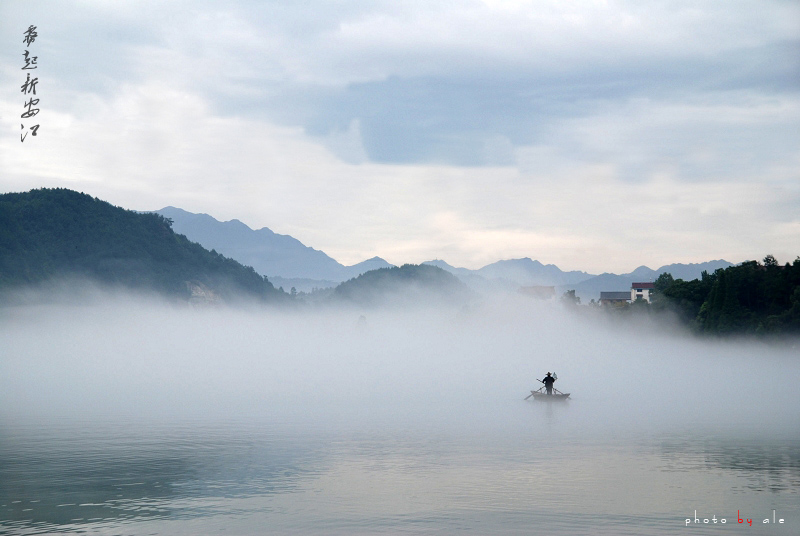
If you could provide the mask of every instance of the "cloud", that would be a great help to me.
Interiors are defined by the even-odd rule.
[[[648,134],[635,117],[616,126],[593,119],[564,129],[584,158],[571,158],[569,142],[522,148],[513,153],[519,166],[471,167],[375,164],[354,160],[349,163],[301,129],[277,126],[250,119],[217,116],[205,100],[192,94],[150,86],[127,86],[111,100],[94,99],[90,118],[50,112],[46,137],[22,148],[14,139],[2,143],[6,178],[19,180],[17,190],[56,184],[86,191],[129,208],[154,209],[171,204],[224,219],[239,218],[254,227],[265,226],[296,237],[348,264],[379,254],[396,263],[419,262],[443,256],[453,263],[476,268],[500,258],[536,256],[569,268],[627,271],[642,263],[663,264],[663,251],[670,251],[670,261],[725,257],[739,259],[765,254],[760,248],[765,237],[773,237],[771,252],[784,259],[794,254],[792,240],[800,198],[793,172],[779,169],[753,177],[753,169],[701,182],[684,180],[679,169],[665,167],[631,181],[621,170],[625,149],[637,155],[636,144],[662,146],[639,138]],[[781,115],[790,124],[794,107],[775,104],[769,113],[755,109],[751,117]],[[651,121],[669,124],[699,110],[675,110]],[[357,130],[354,124],[343,147],[357,156]],[[642,105],[629,113],[652,115],[653,111]],[[5,103],[3,110],[13,110],[13,103]],[[723,108],[716,117],[729,116]]]
[[[80,91],[108,96],[129,85],[161,85],[166,89],[193,93],[205,99],[216,113],[228,116],[244,116],[304,129],[307,133],[332,141],[357,123],[366,157],[373,162],[490,165],[509,163],[508,144],[517,147],[540,143],[565,121],[612,112],[640,99],[662,104],[666,109],[705,96],[733,105],[737,98],[726,93],[759,92],[797,97],[799,70],[798,7],[786,2],[741,2],[723,6],[714,3],[612,2],[472,2],[445,2],[315,2],[312,17],[306,4],[284,2],[186,3],[151,2],[146,10],[128,2],[58,3],[44,19],[43,37],[49,72],[67,91],[49,96],[63,106],[77,106]]]
[[[800,160],[800,138],[795,127],[800,119],[800,99],[795,96],[765,96],[750,92],[707,94],[680,102],[637,99],[599,109],[594,114],[565,119],[549,130],[547,140],[542,143],[559,152],[564,160],[572,159],[587,162],[605,162],[615,166],[621,179],[628,181],[645,181],[664,173],[669,173],[677,180],[689,182],[740,182],[745,181],[795,183],[798,176],[782,166]],[[536,170],[537,161],[526,157],[526,148],[519,150],[519,162],[523,169]]]
[[[800,9],[794,2],[526,2],[522,1],[370,2],[174,2],[102,2],[2,3],[0,30],[13,36],[33,21],[40,25],[42,128],[36,144],[20,144],[13,135],[0,138],[0,186],[7,191],[43,186],[70,186],[130,208],[155,209],[169,204],[290,234],[348,264],[379,254],[396,263],[442,258],[472,268],[501,258],[531,256],[572,269],[627,271],[641,263],[696,262],[720,257],[734,261],[770,253],[793,259],[797,241],[800,97],[798,53]],[[2,131],[16,133],[18,69],[12,55],[0,62],[0,83],[13,92],[0,95]]]

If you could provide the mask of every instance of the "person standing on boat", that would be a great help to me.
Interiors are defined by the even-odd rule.
[[[556,378],[553,377],[549,371],[546,376],[543,380],[541,380],[544,384],[548,395],[552,395],[553,383],[555,382]]]

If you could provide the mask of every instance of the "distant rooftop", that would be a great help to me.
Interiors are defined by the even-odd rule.
[[[608,291],[600,293],[600,300],[631,300],[631,293],[628,291]]]
[[[637,283],[635,282],[631,284],[631,288],[634,289],[654,289],[654,283],[652,282],[645,282]]]

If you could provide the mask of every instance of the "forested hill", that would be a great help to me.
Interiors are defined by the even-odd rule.
[[[105,283],[155,291],[187,300],[198,293],[223,299],[245,296],[268,301],[279,300],[286,296],[251,268],[203,247],[172,231],[170,220],[154,213],[140,213],[113,206],[107,202],[67,189],[40,189],[22,193],[0,194],[0,290],[44,282],[53,278],[77,276]]]
[[[800,256],[791,264],[780,265],[774,257],[768,255],[762,264],[755,261],[748,261],[736,266],[716,270],[713,274],[704,273],[700,279],[689,281],[674,279],[670,273],[663,273],[655,282],[656,295],[654,303],[657,309],[665,308],[675,310],[700,332],[712,334],[800,334]]]
[[[420,265],[407,264],[400,267],[384,268],[367,272],[336,287],[332,296],[332,300],[368,305],[389,304],[405,306],[412,305],[465,305],[474,297],[472,291],[454,275],[440,268],[426,264]]]

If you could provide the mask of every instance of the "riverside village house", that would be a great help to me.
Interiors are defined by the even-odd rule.
[[[632,302],[638,299],[642,299],[648,303],[651,301],[651,293],[654,289],[654,283],[650,282],[631,283],[631,291],[613,291],[600,293],[600,301],[601,305],[606,305],[623,302]]]
[[[632,283],[630,292],[631,296],[631,301],[635,301],[637,299],[642,299],[649,303],[651,302],[650,295],[654,288],[654,283],[650,282],[644,282],[642,283]]]

